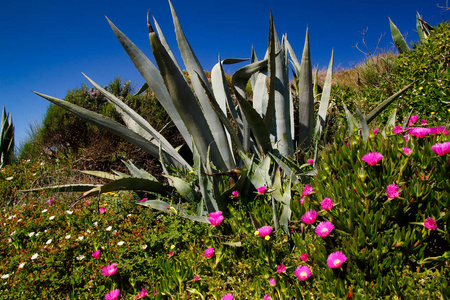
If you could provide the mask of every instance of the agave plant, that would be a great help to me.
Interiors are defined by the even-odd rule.
[[[14,158],[14,128],[11,113],[6,114],[5,106],[3,109],[1,121],[0,126],[0,169],[7,165],[12,163]]]

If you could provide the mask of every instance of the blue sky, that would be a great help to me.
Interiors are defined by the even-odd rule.
[[[16,146],[25,141],[30,124],[41,123],[49,103],[32,92],[33,90],[63,99],[67,91],[88,83],[81,73],[83,72],[99,84],[106,85],[117,76],[131,81],[137,89],[144,82],[116,38],[105,19],[105,15],[152,59],[146,23],[147,10],[156,18],[173,50],[177,49],[169,6],[166,0],[141,1],[133,0],[124,1],[112,0],[107,1],[85,0],[27,0],[23,1],[3,1],[0,13],[1,50],[0,71],[0,109],[5,105],[7,112],[11,112],[16,130]],[[365,55],[355,48],[356,43],[363,48],[361,31],[367,29],[366,42],[372,48],[380,35],[384,34],[379,47],[386,50],[392,48],[388,17],[393,20],[410,43],[418,41],[415,25],[415,15],[417,10],[430,25],[435,25],[450,17],[450,13],[444,13],[437,5],[445,5],[445,0],[331,1],[277,0],[239,0],[218,1],[208,0],[172,0],[186,35],[205,70],[211,70],[218,58],[249,58],[253,45],[259,58],[263,57],[267,47],[269,16],[271,9],[278,35],[286,33],[297,56],[301,57],[305,31],[309,26],[312,61],[314,65],[324,68],[328,65],[332,48],[335,53],[335,67],[348,68],[362,61]]]

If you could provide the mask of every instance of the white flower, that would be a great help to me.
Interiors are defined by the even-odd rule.
[[[40,165],[43,166],[46,164],[43,162],[41,162]]]
[[[73,211],[68,210],[68,211],[65,212],[70,215],[71,214],[73,214]]]
[[[11,215],[13,216],[9,216],[8,219],[9,220],[16,217],[16,215]]]
[[[17,231],[13,231],[10,235],[11,236],[15,234],[16,232]]]
[[[49,239],[46,243],[48,246],[52,241],[52,239]]]
[[[124,243],[124,241],[121,241],[117,243],[118,246],[122,246]]]
[[[80,241],[82,241],[84,238],[84,236],[79,236],[77,239]]]
[[[114,230],[112,233],[114,236],[117,232],[117,230]]]
[[[34,236],[35,234],[35,232],[31,232],[27,235],[30,237]]]
[[[35,260],[34,259],[38,258],[39,255],[36,253],[33,255],[32,254],[31,260]]]
[[[86,232],[86,233],[90,234],[91,232],[88,228]]]
[[[132,216],[132,214],[128,214],[127,216],[128,218]]]
[[[70,233],[69,235],[67,235],[66,234],[65,239],[70,239],[71,237]]]
[[[97,226],[98,224],[97,220],[96,222],[93,223],[94,226]]]
[[[147,245],[145,244],[140,247],[145,250],[147,247]]]
[[[23,268],[26,263],[25,262],[21,262],[23,263],[19,264],[18,268],[20,269]]]
[[[20,219],[17,221],[18,223],[22,221],[22,219]]]
[[[49,210],[45,209],[40,212],[43,213],[44,213],[48,211]]]
[[[55,217],[56,216],[51,216],[50,215],[49,220],[53,220]]]
[[[37,231],[36,236],[39,236],[40,234],[40,232],[38,232]]]
[[[9,274],[5,274],[1,276],[2,279],[6,279],[9,278],[10,275]]]
[[[112,226],[110,226],[106,228],[106,231],[111,231],[112,230]]]
[[[33,176],[36,176],[37,174],[38,173],[33,173]]]
[[[84,259],[86,257],[84,255],[80,255],[76,257],[77,261],[78,259],[79,261]]]

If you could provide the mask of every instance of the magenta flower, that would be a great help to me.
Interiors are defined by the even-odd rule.
[[[334,225],[329,221],[325,221],[327,222],[321,222],[316,228],[316,234],[322,237],[325,237],[329,235],[334,228]]]
[[[139,298],[143,298],[148,295],[148,293],[147,289],[143,288],[142,289],[141,291],[138,295]]]
[[[444,133],[445,135],[446,128],[445,130],[445,126],[440,126],[436,127],[428,128],[429,130],[429,134],[437,134]]]
[[[299,266],[295,271],[295,275],[297,276],[298,280],[307,280],[311,275],[311,271],[309,267],[307,266]]]
[[[309,256],[307,255],[309,254],[301,254],[300,257],[301,260],[305,262],[307,261]]]
[[[214,249],[215,248],[211,247],[207,249],[206,249],[204,253],[204,256],[208,258],[212,257],[214,253]]]
[[[402,149],[405,154],[405,155],[409,156],[412,152],[412,149],[408,148],[402,148]]]
[[[307,160],[307,163],[311,165],[314,163],[314,159],[311,158]]]
[[[418,121],[418,115],[412,115],[410,118],[408,125],[409,126],[413,126],[411,125]]]
[[[438,143],[431,146],[431,150],[435,152],[437,155],[442,156],[443,156],[450,153],[450,142],[446,142],[442,143]]]
[[[261,195],[265,193],[267,189],[267,188],[266,186],[262,186],[256,189],[258,193],[259,194]]]
[[[279,266],[277,266],[277,273],[282,273],[286,271],[286,268],[281,262]]]
[[[50,206],[51,206],[55,199],[56,198],[52,198],[47,201],[46,202],[47,205]]]
[[[316,211],[315,210],[311,210],[307,212],[301,217],[301,221],[307,224],[313,224],[315,222],[318,215]]]
[[[392,184],[387,186],[386,194],[390,199],[394,199],[398,197],[399,197],[399,187],[394,183]]]
[[[394,134],[398,134],[403,132],[403,130],[402,126],[396,126],[392,129]]]
[[[108,265],[102,269],[102,274],[106,276],[110,276],[114,275],[117,271],[117,263],[113,263],[115,264]]]
[[[379,131],[379,128],[375,128],[373,131],[375,136]]]
[[[276,284],[274,277],[273,279],[272,277],[269,281],[269,283],[271,286],[275,286]]]
[[[425,119],[421,120],[420,126],[421,125],[422,126],[426,126],[427,125],[427,121],[428,120]]]
[[[222,296],[221,300],[233,300],[234,298],[235,297],[231,294],[230,293],[226,294],[223,298]]]
[[[173,250],[172,252],[171,250],[168,255],[170,257],[172,257],[174,254]]]
[[[405,144],[407,141],[408,143],[409,137],[409,135],[404,135]]]
[[[347,259],[347,258],[342,252],[338,251],[337,252],[331,253],[328,257],[327,261],[327,265],[331,268],[339,268]]]
[[[327,210],[327,211],[331,209],[332,207],[333,209],[334,204],[332,199],[327,197],[326,198],[325,197],[321,203],[321,205],[322,209]]]
[[[265,294],[264,298],[262,299],[265,300],[272,300],[272,299],[269,294]]]
[[[121,290],[117,289],[111,291],[106,294],[105,295],[105,300],[117,300],[119,299],[120,291]]]
[[[432,218],[430,217],[424,220],[424,226],[426,229],[435,230],[437,229],[437,224],[435,220]]]
[[[413,128],[409,128],[411,129],[407,132],[412,135],[413,135],[418,138],[423,138],[429,134],[431,133],[431,132],[430,128],[414,127]]]
[[[198,281],[199,279],[200,281],[200,277],[198,276],[194,276],[192,280],[194,282]]]
[[[232,192],[232,196],[237,197],[239,196],[239,192],[236,190]]]
[[[100,256],[100,250],[96,250],[93,254],[92,252],[92,256],[94,259],[98,259]]]
[[[370,166],[374,166],[375,165],[384,157],[381,153],[377,152],[371,152],[369,153],[368,153],[362,157],[362,160],[369,164]]]
[[[106,212],[106,207],[101,207],[99,210],[99,211],[101,214]]]
[[[149,200],[147,199],[149,198],[144,198],[139,201],[143,202]]]
[[[265,237],[271,234],[271,233],[273,229],[271,226],[264,226],[258,229],[258,233],[261,237]]]
[[[307,197],[302,195],[300,199],[299,200],[302,205],[303,205],[306,198]]]
[[[304,187],[304,189],[302,193],[303,196],[307,196],[313,193],[314,192],[312,186],[308,184],[307,183]]]
[[[209,217],[208,219],[213,226],[217,226],[220,225],[224,218],[221,211],[218,211],[211,213],[208,215]]]

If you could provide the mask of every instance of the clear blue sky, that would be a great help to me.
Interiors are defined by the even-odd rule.
[[[87,83],[81,72],[85,73],[99,84],[106,85],[118,75],[124,80],[130,80],[137,89],[144,82],[116,38],[105,19],[105,15],[152,59],[146,23],[147,10],[157,19],[173,50],[177,49],[169,6],[166,0],[141,1],[51,0],[25,0],[21,1],[3,1],[0,13],[1,51],[0,70],[0,109],[5,105],[8,112],[12,112],[13,120],[16,130],[16,146],[26,139],[29,125],[41,121],[49,104],[46,100],[34,94],[33,90],[63,99],[67,91]],[[415,28],[415,15],[418,10],[425,20],[434,26],[450,16],[449,12],[445,13],[436,5],[445,5],[445,0],[329,1],[280,0],[276,1],[260,0],[230,0],[226,1],[200,0],[172,0],[186,35],[204,68],[211,71],[220,53],[221,58],[246,58],[250,56],[252,44],[259,58],[264,56],[267,46],[269,15],[272,10],[278,35],[286,33],[297,56],[301,56],[306,27],[309,26],[312,62],[322,68],[327,66],[333,48],[335,52],[335,66],[346,68],[362,61],[365,56],[354,47],[357,43],[362,47],[362,31],[367,28],[366,43],[372,48],[380,35],[384,34],[380,44],[381,49],[392,48],[388,17],[394,21],[410,43],[419,40]]]

